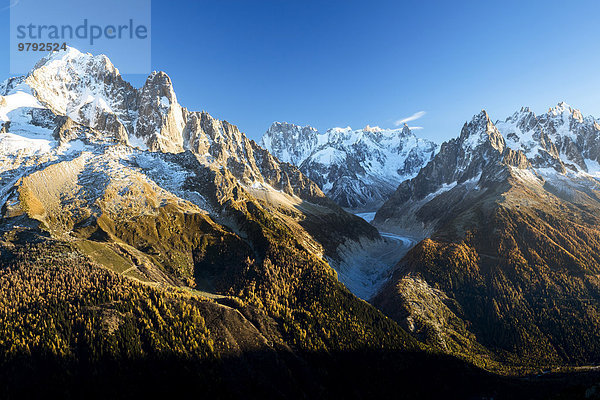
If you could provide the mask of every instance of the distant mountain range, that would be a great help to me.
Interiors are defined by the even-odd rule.
[[[295,165],[310,178],[331,198],[343,207],[364,211],[375,211],[383,203],[402,181],[414,177],[422,167],[430,161],[438,147],[434,143],[416,136],[406,125],[401,129],[382,129],[378,127],[369,127],[359,130],[348,128],[333,128],[321,133],[309,126],[302,127],[293,124],[274,122],[262,138],[261,145],[280,160]]]

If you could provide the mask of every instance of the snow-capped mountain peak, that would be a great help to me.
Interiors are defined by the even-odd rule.
[[[120,75],[119,71],[112,63],[108,57],[104,54],[94,55],[90,53],[84,53],[73,47],[67,46],[66,49],[50,53],[38,61],[32,71],[42,68],[47,68],[52,70],[58,74],[64,76],[70,72],[77,72],[86,68],[86,66],[95,66],[99,69],[104,69],[110,73]]]
[[[130,84],[123,80],[118,70],[105,55],[93,55],[69,48],[51,53],[39,61],[29,74],[23,77],[11,79],[5,83],[2,94],[7,95],[24,86],[47,108],[60,115],[65,115],[80,124],[94,128],[126,143],[128,135],[133,133],[136,118],[137,92]]]
[[[544,186],[548,182],[549,187],[556,181],[561,191],[572,183],[596,188],[600,179],[600,125],[597,120],[589,116],[584,117],[578,110],[564,103],[560,103],[544,114],[537,115],[527,107],[522,108],[503,121],[492,122],[487,112],[482,111],[464,125],[459,137],[443,143],[440,150],[431,163],[424,167],[414,179],[402,182],[392,199],[381,208],[375,220],[383,224],[387,219],[406,228],[419,227],[417,231],[426,233],[414,219],[418,208],[442,196],[453,199],[462,198],[466,192],[475,197],[482,191],[496,187],[499,183],[509,185],[520,181],[528,187],[532,185]]]
[[[489,190],[504,190],[511,185],[521,185],[528,188],[534,186],[546,189],[555,186],[556,190],[566,197],[574,184],[595,191],[600,180],[600,124],[591,116],[584,117],[580,111],[564,103],[560,103],[543,114],[537,116],[529,107],[523,107],[504,120],[493,123],[487,112],[481,111],[463,126],[459,137],[443,143],[435,158],[413,179],[402,182],[393,196],[378,212],[375,221],[388,229],[399,228],[420,235],[429,235],[432,227],[440,221],[435,219],[446,212],[462,205],[463,199],[476,199]],[[431,213],[430,222],[424,223],[416,216],[421,208],[434,202],[441,209],[440,214]]]
[[[310,126],[301,126],[284,122],[274,122],[262,139],[261,144],[265,148],[274,150],[271,152],[276,155],[281,161],[290,163],[294,165],[299,165],[308,157],[315,147],[317,147],[320,141],[325,139],[316,129]]]
[[[580,114],[579,110],[575,109],[565,102],[561,100],[556,106],[549,108],[548,113],[553,115],[556,116],[564,114],[569,114],[578,113]]]
[[[370,125],[366,125],[366,126],[363,130],[366,132],[370,132],[374,133],[377,132],[381,132],[382,130],[379,126],[375,126],[371,127]]]
[[[434,143],[416,137],[407,125],[399,129],[386,129],[368,125],[364,129],[354,130],[350,127],[328,129],[324,134],[311,127],[284,123],[274,123],[262,138],[261,144],[279,159],[296,165],[320,186],[322,190],[344,207],[363,209],[375,208],[379,204],[393,191],[399,182],[417,173],[419,169],[429,161],[437,148]]]
[[[67,49],[51,53],[39,61],[30,73],[23,77],[10,79],[2,85],[0,94],[5,96],[20,92],[31,95],[44,107],[59,115],[64,115],[79,124],[93,128],[107,136],[143,149],[155,151],[180,152],[184,149],[182,135],[186,120],[187,111],[179,105],[171,80],[164,72],[152,72],[141,89],[136,89],[122,78],[118,70],[106,56],[83,53],[69,46]]]
[[[180,153],[187,149],[192,154],[191,158],[210,168],[229,171],[237,183],[248,186],[261,185],[288,195],[324,198],[322,192],[294,167],[280,163],[228,122],[215,119],[205,112],[190,112],[178,103],[171,79],[165,72],[152,72],[141,89],[136,89],[123,80],[108,58],[80,52],[72,48],[62,51],[53,53],[41,60],[29,74],[7,80],[0,87],[0,166],[0,171],[8,177],[0,191],[0,199],[12,186],[12,172],[21,173],[24,167],[40,162],[54,161],[86,151],[100,154],[107,148],[115,148],[119,158],[147,150],[164,153]]]
[[[69,46],[67,49],[51,53],[39,61],[25,79],[26,83],[30,86],[41,100],[51,106],[57,111],[64,114],[77,116],[82,107],[91,102],[101,100],[101,102],[109,106],[114,106],[118,99],[112,100],[106,86],[112,86],[120,77],[119,72],[105,55],[94,56],[88,53],[83,53]]]
[[[507,145],[515,151],[522,151],[536,167],[547,166],[563,173],[567,169],[574,171],[587,171],[589,162],[584,160],[597,160],[600,155],[599,141],[600,135],[600,126],[595,118],[590,116],[584,117],[579,110],[561,101],[557,106],[549,109],[547,113],[536,116],[532,111],[517,113],[504,121],[497,123],[497,127],[506,139]]]
[[[497,128],[486,111],[482,110],[480,113],[475,115],[472,120],[464,125],[461,131],[460,140],[464,147],[468,149],[474,149],[489,143],[494,149],[501,151],[505,145],[504,141]]]

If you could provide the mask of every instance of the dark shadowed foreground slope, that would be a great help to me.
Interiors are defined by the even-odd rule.
[[[338,330],[323,318],[319,326],[337,337],[336,343],[318,348],[287,334],[290,324],[302,326],[311,337],[320,337],[315,329],[301,320],[278,316],[267,308],[236,298],[211,299],[176,288],[157,288],[132,281],[92,263],[68,246],[22,232],[13,239],[16,245],[1,248],[5,266],[0,275],[2,307],[0,325],[2,351],[0,385],[4,397],[114,398],[169,397],[179,395],[218,398],[360,398],[390,397],[399,398],[582,398],[600,377],[592,373],[563,376],[553,374],[531,379],[503,378],[483,371],[451,357],[417,350],[392,323],[363,302],[347,299],[344,305],[361,315],[350,327],[343,321]],[[308,314],[297,305],[291,313]],[[331,320],[332,311],[323,310]]]

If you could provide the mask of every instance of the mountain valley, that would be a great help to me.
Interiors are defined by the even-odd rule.
[[[44,56],[27,75],[8,79],[0,87],[0,369],[0,388],[6,397],[116,398],[199,394],[219,398],[550,398],[583,398],[600,379],[594,367],[600,353],[600,229],[600,123],[563,103],[538,117],[526,107],[504,121],[493,122],[484,110],[467,123],[458,137],[439,146],[418,137],[409,129],[333,128],[322,134],[311,128],[276,122],[257,144],[232,124],[180,106],[169,75],[153,71],[140,89],[128,84],[108,58],[70,48]]]

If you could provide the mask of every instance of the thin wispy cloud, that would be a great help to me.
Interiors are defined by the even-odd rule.
[[[421,126],[409,126],[409,129],[412,130],[420,130],[425,129]]]
[[[408,122],[416,120],[424,116],[427,113],[424,111],[419,111],[408,117],[395,121],[395,126],[399,126]]]

